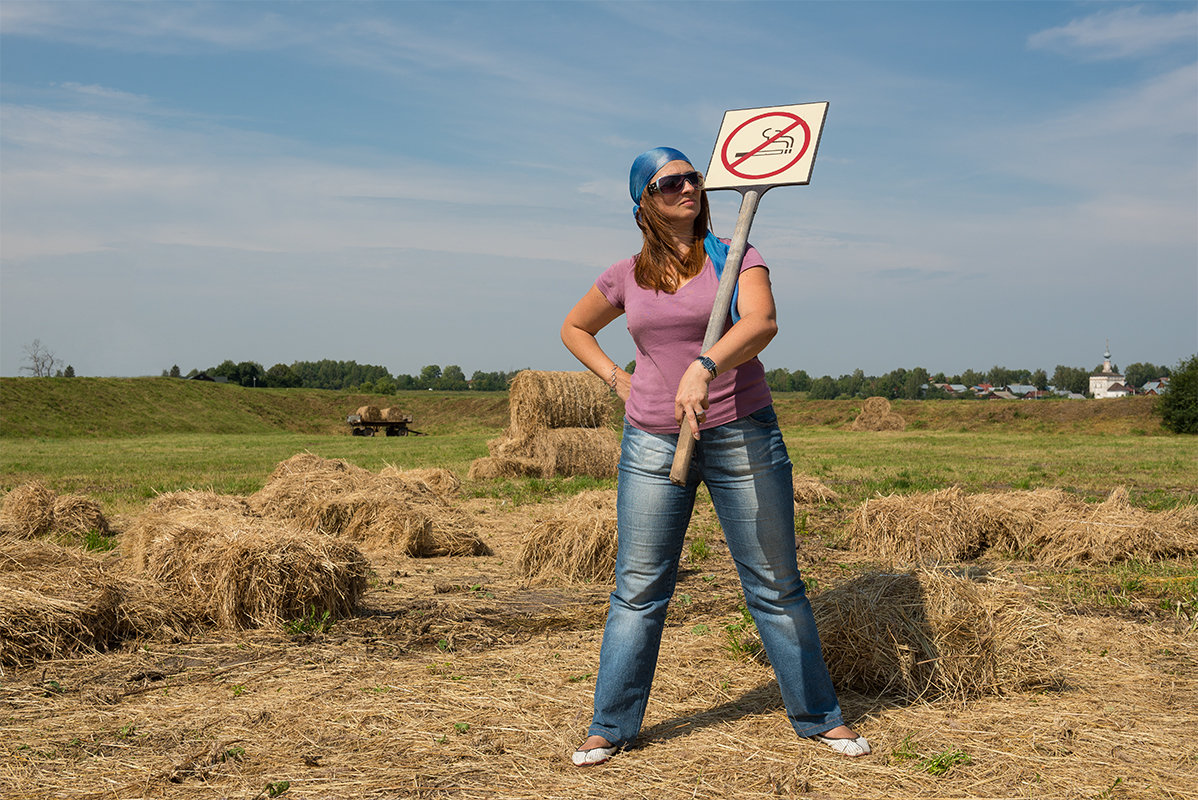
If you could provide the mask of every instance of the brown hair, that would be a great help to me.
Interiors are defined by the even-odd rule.
[[[639,287],[673,294],[679,283],[698,274],[704,266],[706,255],[703,242],[710,223],[709,206],[706,191],[700,191],[700,211],[694,222],[694,240],[688,252],[681,258],[676,251],[665,219],[658,209],[656,203],[646,195],[636,216],[637,223],[643,234],[643,245],[634,265],[634,277]]]

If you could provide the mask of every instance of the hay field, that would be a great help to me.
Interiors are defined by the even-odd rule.
[[[703,493],[690,532],[640,744],[603,767],[578,771],[567,760],[586,729],[609,581],[520,568],[531,534],[542,536],[575,508],[607,508],[606,500],[580,491],[609,491],[613,482],[536,478],[466,481],[470,459],[485,455],[488,433],[445,461],[462,482],[450,504],[471,522],[490,554],[414,557],[381,544],[363,549],[371,570],[354,615],[324,623],[312,617],[238,630],[201,626],[132,639],[105,653],[85,650],[4,669],[0,678],[0,796],[7,798],[394,798],[1163,798],[1198,798],[1198,642],[1198,561],[1192,553],[1144,561],[1046,563],[989,548],[928,578],[891,565],[852,546],[852,519],[878,493],[912,497],[958,485],[971,496],[1052,487],[1094,507],[1124,480],[1132,504],[1153,515],[1197,505],[1198,466],[1183,457],[1192,441],[1128,436],[1106,444],[1075,438],[788,429],[797,482],[799,560],[823,624],[847,717],[871,740],[874,756],[851,761],[793,737],[768,666],[761,664],[717,520]],[[153,474],[155,481],[97,496],[118,541],[153,501],[156,489],[187,484],[186,462],[143,463],[124,444],[89,441],[98,465],[39,475],[60,494],[82,494],[121,475]],[[381,454],[380,441],[339,440],[322,454],[380,474],[387,465],[433,467],[443,455],[432,435]],[[272,461],[259,467],[227,454],[245,475],[222,493],[248,499],[267,485],[274,464],[304,450],[283,439],[270,443]],[[943,671],[900,633],[925,617],[935,628]],[[979,464],[977,441],[1002,444],[1002,456]],[[870,624],[898,639],[887,649]],[[9,459],[4,475],[31,476]]]

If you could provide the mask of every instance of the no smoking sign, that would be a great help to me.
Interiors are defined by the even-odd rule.
[[[762,188],[781,185],[808,184],[828,103],[818,103],[726,111],[705,178],[706,189],[718,189],[751,187]]]

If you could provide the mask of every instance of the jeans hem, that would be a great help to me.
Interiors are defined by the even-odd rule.
[[[842,717],[838,716],[830,720],[822,723],[800,727],[792,721],[792,725],[800,738],[809,738],[826,732],[846,724]]]

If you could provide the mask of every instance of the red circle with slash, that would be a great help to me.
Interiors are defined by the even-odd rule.
[[[811,133],[808,124],[800,117],[792,113],[779,111],[771,111],[752,118],[739,125],[726,139],[721,150],[721,161],[728,172],[740,178],[751,180],[759,180],[776,176],[788,170],[802,159],[810,145]],[[780,168],[761,174],[753,174],[737,169],[739,165],[797,127],[801,127],[804,133],[803,144],[793,159]],[[780,127],[775,135],[766,139],[760,145],[741,155],[733,161],[729,160],[728,153],[729,145],[739,132],[749,125],[766,118],[775,116],[786,119],[786,127]]]

